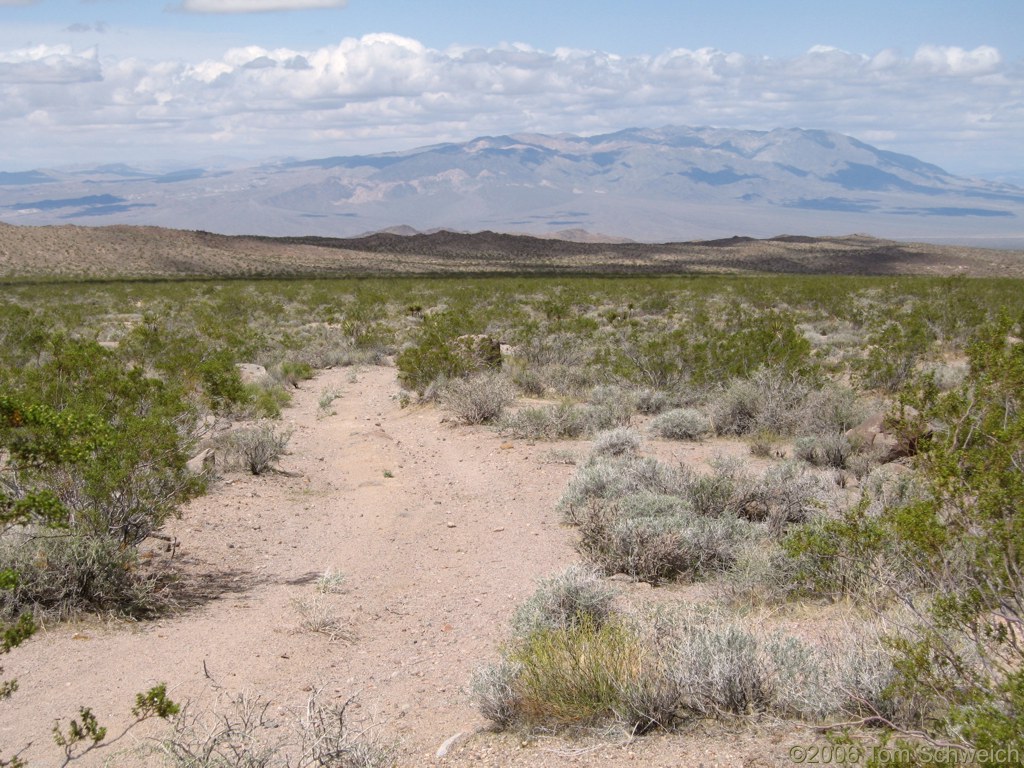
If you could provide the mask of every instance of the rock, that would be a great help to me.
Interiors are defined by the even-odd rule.
[[[927,426],[919,424],[916,420],[917,412],[907,407],[902,424],[898,424],[884,413],[875,413],[856,426],[846,432],[846,437],[854,447],[874,453],[881,463],[889,463],[901,458],[912,456],[917,453],[919,441],[930,435],[931,431]]]
[[[244,384],[258,384],[262,383],[270,378],[269,374],[264,366],[256,364],[244,363],[237,363],[236,367]]]
[[[216,462],[214,449],[208,448],[199,453],[188,461],[186,465],[188,471],[194,474],[213,474]]]
[[[437,751],[436,756],[438,758],[442,758],[446,756],[451,748],[465,735],[465,732],[459,732],[447,739]]]
[[[118,341],[98,341],[98,345],[106,349],[118,349],[120,345]]]

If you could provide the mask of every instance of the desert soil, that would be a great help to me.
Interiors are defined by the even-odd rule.
[[[586,454],[586,442],[533,444],[505,439],[489,428],[451,426],[433,406],[400,407],[394,368],[326,370],[298,390],[282,421],[295,429],[279,472],[258,477],[225,472],[207,495],[193,502],[165,529],[181,541],[173,559],[158,546],[149,552],[148,567],[178,569],[181,609],[159,620],[135,623],[90,619],[52,625],[4,659],[5,677],[18,677],[20,690],[0,707],[0,741],[5,756],[28,744],[24,755],[34,767],[60,763],[50,732],[55,716],[68,720],[86,703],[114,736],[122,731],[136,693],[165,680],[173,700],[193,702],[193,710],[222,709],[240,692],[272,702],[266,714],[284,730],[315,689],[327,703],[358,697],[348,710],[352,724],[397,744],[400,765],[504,766],[615,765],[684,766],[789,766],[788,746],[815,741],[810,732],[782,723],[688,724],[677,733],[630,738],[619,732],[574,739],[493,733],[474,707],[469,690],[474,670],[495,658],[515,607],[533,591],[536,581],[578,561],[572,530],[561,526],[554,508],[574,468],[551,459],[557,449]],[[165,722],[147,722],[111,746],[91,753],[76,766],[163,766],[158,740],[170,732]],[[664,457],[693,462],[740,445],[653,446]],[[345,575],[338,592],[321,592],[316,583],[326,571]],[[329,416],[318,412],[320,394],[329,389],[340,393]],[[644,599],[651,587],[619,583],[626,599]],[[686,590],[658,589],[659,597],[688,599]],[[458,735],[442,758],[438,748]],[[322,632],[310,627],[319,617]]]

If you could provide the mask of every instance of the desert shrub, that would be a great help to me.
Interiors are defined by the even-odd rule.
[[[150,614],[156,606],[153,582],[138,575],[136,551],[106,537],[29,530],[7,533],[0,541],[0,571],[8,570],[17,574],[17,579],[10,590],[0,590],[0,615],[6,618],[15,617],[26,610],[62,618],[84,611],[111,611],[137,618]]]
[[[510,366],[509,374],[512,382],[524,395],[531,397],[543,397],[547,389],[547,382],[543,375],[537,370],[521,364]]]
[[[234,431],[227,437],[227,446],[234,459],[254,475],[265,474],[284,453],[291,436],[291,430],[280,430],[272,423],[264,422],[249,427],[245,427]]]
[[[800,438],[794,443],[794,453],[797,458],[801,459],[814,466],[838,469],[843,469],[847,467],[854,452],[854,447],[845,435],[833,433]]]
[[[716,627],[707,627],[700,631],[690,631],[674,650],[674,668],[688,708],[705,716],[738,715],[752,714],[769,710],[774,697],[774,681],[759,641],[753,634],[735,625],[727,624]]]
[[[567,401],[553,406],[528,407],[506,415],[499,421],[498,430],[515,438],[532,440],[543,439],[576,438],[585,434],[587,428],[581,408]]]
[[[575,438],[620,426],[628,422],[629,415],[614,407],[602,405],[578,404],[563,402],[556,405],[524,408],[503,417],[498,424],[500,432],[522,439],[546,439]]]
[[[933,332],[920,312],[909,312],[888,322],[868,337],[868,355],[857,363],[856,370],[858,379],[862,386],[894,393],[909,382],[921,357],[928,349],[934,338]]]
[[[812,383],[809,378],[797,371],[773,364],[760,368],[750,377],[749,381],[757,392],[755,424],[753,428],[768,430],[779,433],[790,433],[801,419],[801,411],[812,389]],[[749,427],[746,432],[753,431]]]
[[[203,490],[203,479],[191,475],[185,467],[197,433],[198,413],[186,390],[172,382],[149,377],[138,367],[126,367],[116,355],[93,343],[53,337],[40,364],[18,371],[18,381],[4,382],[0,373],[0,452],[7,451],[7,460],[0,467],[0,477],[14,501],[42,493],[49,495],[55,505],[62,507],[65,521],[75,533],[111,537],[130,547],[136,545],[177,511],[179,505]]]
[[[588,726],[615,719],[630,709],[624,700],[624,691],[642,684],[645,671],[645,648],[639,637],[619,619],[598,625],[588,618],[572,626],[535,631],[508,652],[508,660],[517,669],[514,681],[516,720],[524,725],[563,728],[573,726]]]
[[[756,537],[737,548],[733,562],[717,583],[723,597],[732,605],[742,607],[783,604],[792,598],[796,591],[795,564],[778,543],[761,537]]]
[[[606,351],[606,364],[618,377],[634,384],[657,390],[675,390],[688,380],[690,375],[691,359],[690,351],[691,342],[688,334],[684,330],[662,328],[654,332],[643,333],[634,331],[626,339],[617,339],[613,348]]]
[[[651,425],[652,430],[659,436],[667,439],[696,441],[711,433],[712,427],[710,420],[700,411],[690,408],[681,408],[668,411],[655,418]]]
[[[681,478],[679,472],[660,463],[655,459],[647,457],[620,459],[601,458],[590,462],[578,469],[571,479],[558,504],[558,508],[567,522],[574,523],[579,521],[590,503],[596,500],[608,500],[643,491],[662,494],[671,494],[681,488]]]
[[[803,403],[798,426],[805,434],[821,435],[845,432],[861,423],[867,415],[865,408],[858,400],[856,393],[852,389],[836,385],[827,385],[821,389],[811,392]]]
[[[717,394],[711,406],[711,420],[716,432],[721,435],[743,435],[753,430],[763,409],[763,404],[759,390],[752,382],[745,380],[735,380],[725,389]]]
[[[912,593],[923,586],[922,575],[914,566],[902,544],[894,537],[883,518],[869,513],[869,501],[865,496],[860,502],[837,517],[819,517],[788,532],[782,542],[785,552],[795,561],[794,584],[798,591],[807,595],[836,599],[846,597],[867,603],[888,604],[900,593]]]
[[[638,452],[641,445],[641,439],[639,433],[632,429],[624,427],[620,427],[615,429],[599,432],[595,437],[591,453],[595,456],[619,456],[634,455]]]
[[[768,529],[776,533],[782,533],[788,524],[805,523],[824,514],[837,505],[835,493],[820,476],[808,471],[797,462],[784,462],[769,469],[752,483],[749,490],[741,498],[739,512],[742,517],[768,523]]]
[[[339,704],[325,704],[318,690],[310,695],[301,717],[282,719],[271,700],[245,693],[220,698],[216,705],[204,708],[195,702],[187,702],[175,719],[173,733],[160,744],[167,763],[175,768],[274,768],[281,766],[299,768],[388,768],[396,763],[395,747],[364,729],[357,730],[352,726],[348,709],[354,698]]]
[[[750,445],[750,449],[751,455],[761,458],[770,458],[779,455],[778,445],[781,437],[775,433],[765,429],[759,429],[751,436]]]
[[[291,395],[283,386],[272,379],[268,378],[264,381],[245,385],[247,396],[245,404],[238,409],[239,415],[275,419],[281,416],[282,408],[286,407],[291,401]]]
[[[520,716],[520,703],[516,686],[516,682],[521,669],[520,665],[503,658],[498,661],[480,668],[474,674],[471,684],[472,696],[477,707],[483,717],[492,722],[500,729],[512,727]]]
[[[673,407],[673,398],[666,392],[662,390],[644,388],[636,391],[635,396],[636,410],[642,414],[651,415],[657,415]]]
[[[718,461],[714,463],[710,472],[702,474],[687,470],[684,474],[684,481],[682,487],[682,495],[688,502],[694,513],[700,516],[737,516],[737,481],[741,475],[739,467],[735,463]]]
[[[580,551],[608,574],[623,573],[637,579],[655,584],[680,577],[699,579],[715,572],[727,569],[734,561],[739,544],[749,535],[749,523],[736,519],[699,517],[681,512],[674,514],[642,517],[622,514],[621,508],[614,505],[592,508],[580,523],[581,537],[578,547]]]
[[[560,573],[540,581],[534,594],[518,608],[513,618],[512,626],[518,636],[524,637],[536,631],[558,629],[574,626],[585,620],[598,627],[612,616],[614,592],[604,584],[598,572],[589,566],[575,565]]]
[[[509,381],[500,375],[485,375],[466,379],[459,379],[448,382],[440,396],[441,406],[457,417],[462,423],[471,425],[491,423],[497,420],[507,406],[515,400],[515,394]]]
[[[298,386],[301,381],[312,379],[314,375],[313,367],[308,363],[300,361],[285,360],[270,369],[270,373],[273,378],[281,383],[294,388]]]
[[[396,358],[400,385],[422,395],[431,383],[439,379],[450,380],[463,377],[480,368],[470,351],[462,348],[458,344],[458,338],[479,330],[479,323],[471,316],[454,311],[446,311],[425,317],[418,336],[411,344],[400,351]]]

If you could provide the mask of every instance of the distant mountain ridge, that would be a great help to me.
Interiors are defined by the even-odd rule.
[[[844,134],[794,128],[754,131],[669,126],[657,129],[635,128],[597,136],[518,134],[485,137],[391,153],[281,161],[230,170],[195,167],[169,173],[150,173],[120,163],[69,172],[42,170],[0,174],[0,220],[22,224],[143,224],[206,230],[225,234],[353,236],[403,225],[419,231],[443,228],[467,231],[489,230],[544,235],[565,231],[576,237],[649,241],[704,239],[742,235],[766,238],[784,232],[834,235],[858,232],[899,239],[1024,246],[1024,189],[1012,185],[960,178],[918,158],[882,150]]]

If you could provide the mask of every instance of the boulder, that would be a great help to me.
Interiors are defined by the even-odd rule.
[[[259,384],[264,382],[270,378],[269,374],[264,366],[256,364],[242,363],[237,363],[236,367],[244,384]]]
[[[917,414],[908,408],[907,420],[902,426],[881,412],[873,414],[856,426],[846,432],[846,437],[855,448],[873,453],[881,463],[887,463],[917,454],[919,441],[931,433],[927,428],[914,426],[913,419]]]
[[[211,474],[214,472],[216,463],[215,452],[212,448],[206,448],[188,461],[186,464],[187,469],[193,474]]]

